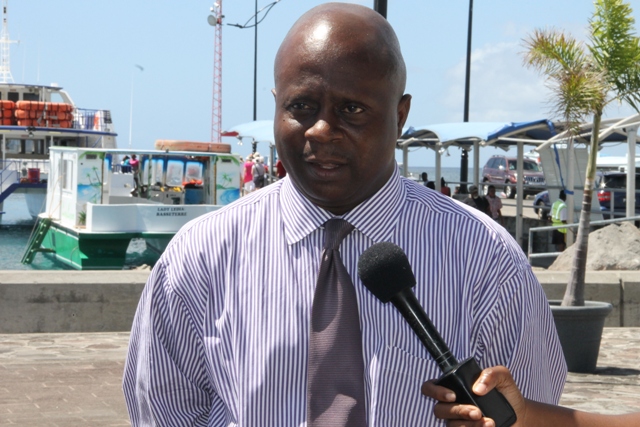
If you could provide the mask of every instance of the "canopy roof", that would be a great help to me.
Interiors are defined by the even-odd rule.
[[[221,136],[226,137],[235,137],[240,140],[244,138],[250,138],[257,142],[267,142],[272,146],[275,142],[273,127],[273,120],[261,120],[242,124],[233,127],[227,131],[221,133]]]
[[[490,145],[507,148],[521,142],[530,145],[538,146],[546,142],[560,142],[567,137],[564,127],[557,122],[553,122],[547,119],[540,119],[526,122],[464,122],[435,124],[405,128],[397,143],[397,147],[401,149],[412,147],[426,147],[434,149],[438,149],[453,145],[469,150],[476,142],[483,146]],[[268,142],[270,146],[275,144],[273,128],[273,120],[261,120],[237,125],[222,133],[223,137],[250,138],[257,142]],[[613,119],[603,120],[601,124],[601,143],[627,142],[627,127],[640,125],[640,115],[635,115],[622,119]],[[592,123],[586,123],[580,126],[580,135],[576,138],[576,142],[590,142]],[[640,143],[640,132],[635,139]]]
[[[453,145],[469,149],[477,142],[483,145],[509,146],[517,144],[519,140],[532,145],[537,145],[556,135],[556,126],[550,121],[545,119],[526,122],[464,122],[435,124],[416,127],[411,126],[405,130],[397,143],[398,148],[413,147],[426,147],[437,149]]]

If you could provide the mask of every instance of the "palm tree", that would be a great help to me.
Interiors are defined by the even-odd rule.
[[[592,116],[592,129],[582,205],[571,273],[562,305],[584,305],[584,289],[592,195],[596,173],[596,160],[598,149],[601,118],[606,107],[613,102],[625,102],[637,111],[640,104],[640,39],[635,34],[631,6],[623,0],[594,0],[595,11],[589,22],[589,45],[584,44],[558,30],[536,30],[526,41],[525,64],[546,76],[553,95],[553,112],[562,117],[569,129],[576,133],[578,124]]]

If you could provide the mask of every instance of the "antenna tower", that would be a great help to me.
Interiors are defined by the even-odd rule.
[[[209,24],[215,27],[214,52],[213,77],[212,117],[211,134],[211,142],[216,143],[220,142],[222,128],[221,124],[222,114],[222,27],[222,21],[224,17],[222,14],[222,0],[217,0],[211,8],[211,14],[208,20]]]
[[[11,72],[10,65],[10,44],[16,42],[9,39],[8,26],[8,0],[3,0],[3,16],[2,29],[0,35],[0,81],[3,83],[14,82]]]

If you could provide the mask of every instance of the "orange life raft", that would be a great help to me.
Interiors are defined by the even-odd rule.
[[[231,153],[231,145],[223,143],[196,142],[192,141],[174,140],[156,140],[155,145],[155,149],[159,150],[182,151],[208,152]]]

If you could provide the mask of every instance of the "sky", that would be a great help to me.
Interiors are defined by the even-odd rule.
[[[214,0],[108,0],[8,0],[8,29],[10,38],[19,42],[11,45],[11,68],[14,81],[18,83],[56,84],[64,88],[79,108],[110,109],[118,136],[118,146],[149,149],[159,139],[211,141],[214,29],[207,22]],[[549,93],[542,78],[522,64],[523,40],[533,29],[554,27],[568,32],[578,39],[585,39],[588,20],[594,9],[589,0],[539,0],[529,2],[508,0],[475,0],[473,14],[471,81],[470,86],[470,121],[524,121],[549,118]],[[397,33],[408,71],[406,92],[414,96],[407,125],[417,126],[463,121],[465,66],[469,1],[388,0],[387,18]],[[243,24],[252,19],[256,2],[252,0],[223,0],[224,26],[222,32],[222,130],[253,120],[254,28],[242,29],[227,24]],[[257,85],[257,120],[272,119],[274,114],[273,87],[273,64],[276,51],[291,25],[306,11],[326,1],[317,0],[279,0],[258,26]],[[435,166],[435,153],[422,147],[410,154],[410,166]],[[245,157],[252,150],[249,140],[240,146],[235,138],[223,138],[222,142],[233,144],[233,151]],[[454,147],[441,163],[445,167],[459,167],[459,150]],[[622,117],[633,113],[631,109],[612,106],[605,113],[606,117]],[[640,29],[640,1],[632,0],[636,29]],[[487,148],[481,150],[481,166],[489,156],[502,150]],[[613,147],[610,155],[624,155],[626,147]],[[349,2],[373,8],[373,0]],[[258,0],[258,10],[266,6],[273,0]],[[266,154],[269,147],[259,143],[258,150]]]

